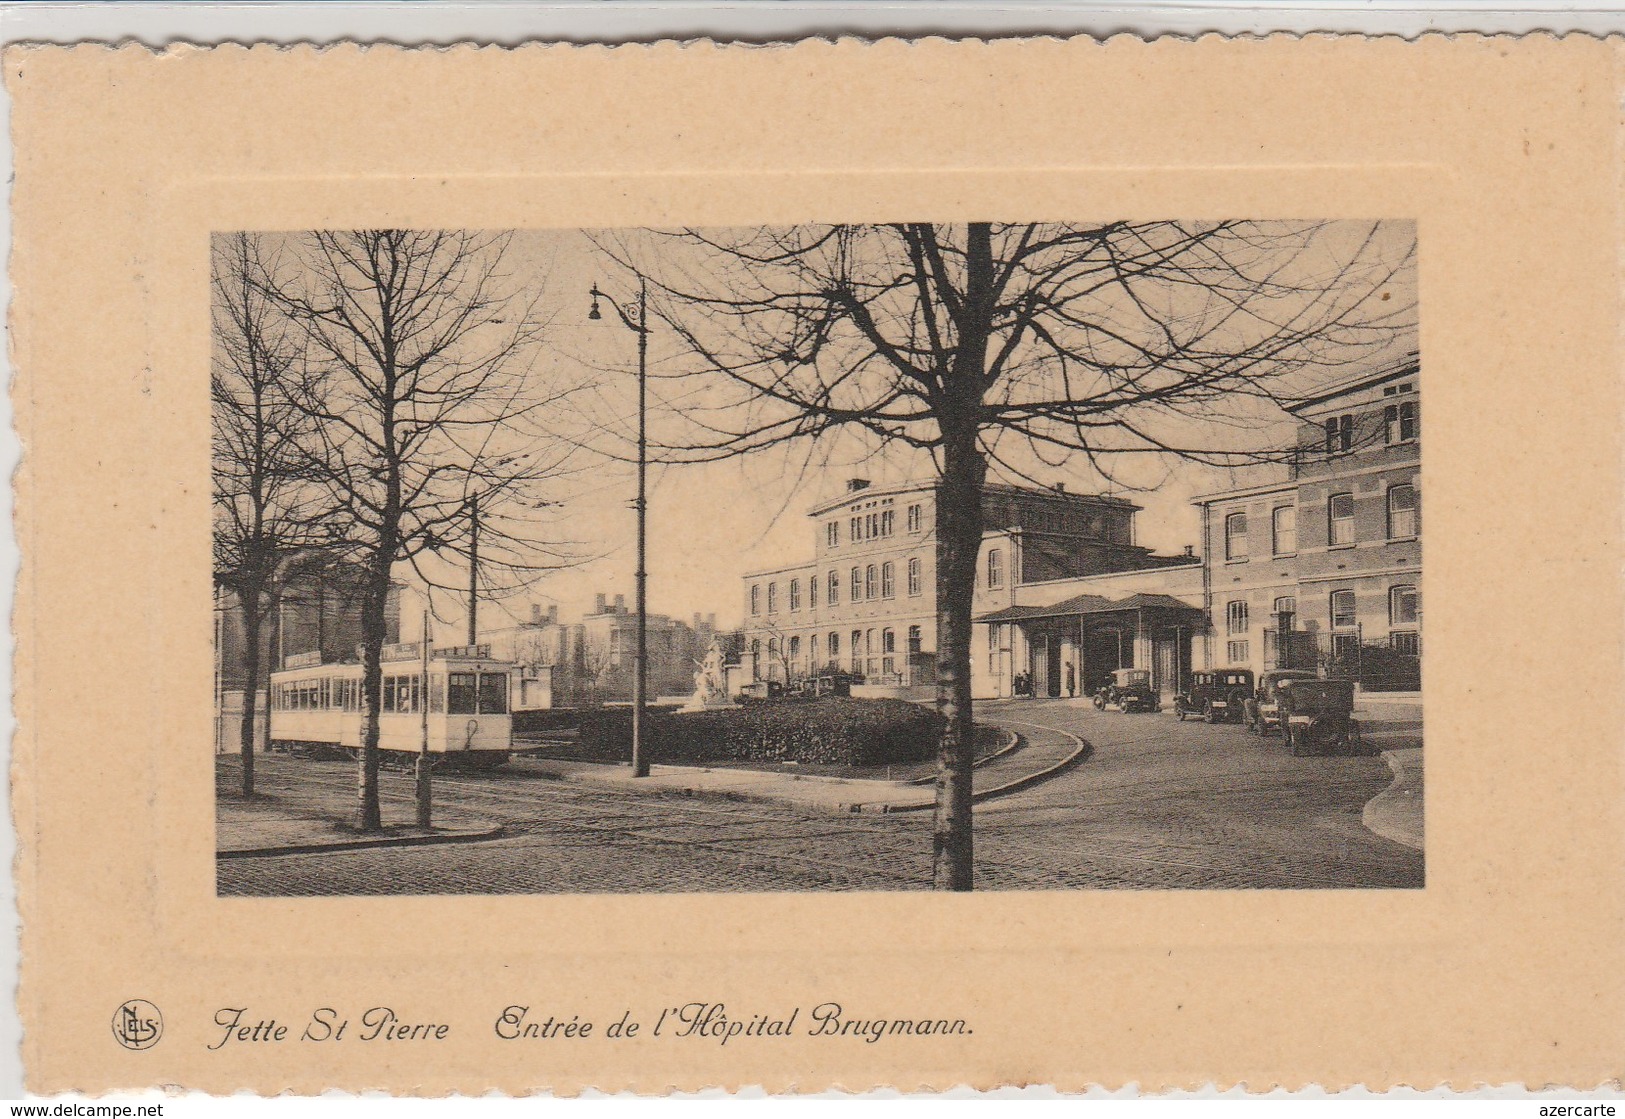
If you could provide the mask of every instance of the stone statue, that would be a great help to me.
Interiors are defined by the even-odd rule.
[[[732,705],[726,694],[726,669],[719,641],[713,640],[703,661],[697,662],[694,676],[695,692],[684,710],[699,710],[712,707]]]

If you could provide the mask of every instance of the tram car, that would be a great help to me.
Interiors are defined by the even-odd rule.
[[[487,769],[507,762],[512,744],[512,719],[508,705],[515,664],[491,657],[489,645],[434,649],[429,660],[426,690],[420,648],[414,643],[385,646],[382,658],[382,700],[379,747],[385,762],[411,763],[422,748],[426,702],[428,750],[440,761],[454,763],[454,768]],[[284,669],[271,673],[270,710],[272,747],[319,756],[360,752],[362,667],[356,663],[320,663],[318,653],[288,658]]]

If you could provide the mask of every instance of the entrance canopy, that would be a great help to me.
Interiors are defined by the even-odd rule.
[[[1138,593],[1119,600],[1111,600],[1097,595],[1083,594],[1046,606],[1012,606],[976,618],[980,623],[1029,622],[1044,619],[1058,619],[1092,615],[1149,613],[1156,612],[1163,620],[1174,621],[1196,628],[1201,626],[1205,615],[1200,608],[1171,595],[1152,593]]]

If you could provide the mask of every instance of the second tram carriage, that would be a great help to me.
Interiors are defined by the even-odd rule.
[[[473,768],[491,768],[506,763],[511,749],[512,722],[508,704],[514,663],[492,658],[488,645],[434,649],[429,660],[426,688],[420,648],[415,642],[384,647],[382,659],[382,700],[379,745],[386,758],[407,760],[422,750],[426,703],[428,751],[437,758]],[[284,669],[271,674],[270,711],[272,747],[355,752],[361,748],[362,668],[356,663],[320,664],[318,653],[288,658]]]

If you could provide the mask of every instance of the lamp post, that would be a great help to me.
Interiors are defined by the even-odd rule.
[[[637,497],[635,503],[637,526],[635,590],[637,612],[632,735],[632,763],[635,777],[647,777],[650,771],[644,745],[647,668],[646,592],[647,586],[646,557],[646,479],[647,457],[646,419],[647,354],[647,282],[640,276],[635,316],[592,284],[590,291],[592,301],[588,319],[596,321],[602,319],[598,300],[606,300],[626,327],[638,335],[638,425],[637,448]]]
[[[431,685],[430,677],[432,636],[430,626],[429,597],[427,587],[424,592],[424,605],[420,638],[420,684],[418,690],[420,721],[420,748],[415,767],[416,822],[419,828],[430,829],[432,822],[431,760],[429,750],[429,713]]]

